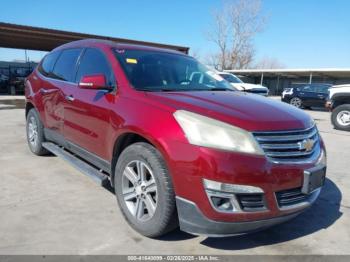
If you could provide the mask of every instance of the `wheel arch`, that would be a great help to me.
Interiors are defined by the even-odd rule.
[[[350,104],[350,93],[336,93],[338,94],[334,94],[332,98],[333,102],[333,108],[335,108],[341,105],[346,104]]]
[[[160,144],[146,136],[138,132],[132,131],[125,131],[116,138],[113,147],[111,165],[111,174],[110,172],[111,180],[111,185],[114,186],[115,167],[120,155],[123,151],[126,148],[132,144],[139,142],[144,142],[149,144],[155,147],[162,155],[166,163],[166,159],[165,152],[163,148]]]
[[[31,102],[26,102],[25,107],[25,115],[26,119],[29,112],[32,108],[36,108],[35,107]]]

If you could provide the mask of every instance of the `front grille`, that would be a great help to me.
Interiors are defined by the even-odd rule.
[[[319,140],[318,131],[315,125],[312,127],[307,129],[301,130],[283,131],[261,132],[255,132],[253,133],[256,139],[264,151],[267,156],[272,160],[278,162],[302,162],[307,160],[318,153],[319,149]],[[312,147],[309,145],[313,143]]]
[[[264,198],[263,194],[237,194],[236,197],[241,209],[244,211],[249,211],[247,212],[255,211],[259,211],[266,210],[266,207]]]
[[[287,208],[291,206],[299,204],[307,201],[308,199],[308,195],[306,195],[301,192],[301,188],[295,188],[293,189],[285,190],[277,192],[276,193],[276,197],[278,204],[279,207],[282,208]]]

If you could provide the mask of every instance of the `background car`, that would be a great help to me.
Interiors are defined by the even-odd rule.
[[[269,92],[269,90],[268,88],[261,85],[246,83],[244,83],[241,79],[234,75],[230,73],[222,72],[218,72],[219,75],[226,80],[231,83],[232,87],[233,86],[240,91],[248,92],[265,96],[268,96]]]
[[[332,86],[329,91],[329,95],[328,100],[326,104],[326,108],[330,109],[332,111],[331,118],[332,123],[335,128],[339,130],[350,131],[350,85],[349,84],[345,85],[340,85]]]
[[[282,101],[290,104],[298,108],[323,107],[327,99],[329,92],[330,87],[331,89],[332,84],[306,84],[304,85],[298,86],[284,89],[282,93]]]

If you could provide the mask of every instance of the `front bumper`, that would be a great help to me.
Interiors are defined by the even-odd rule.
[[[277,194],[288,194],[290,190],[302,188],[304,180],[304,172],[318,165],[319,158],[303,163],[274,163],[265,157],[218,150],[181,143],[174,141],[168,145],[172,154],[168,160],[177,199],[177,204],[181,230],[196,234],[218,235],[225,235],[240,234],[258,230],[286,221],[300,213],[315,201],[319,193],[313,193],[302,205],[284,207],[279,201]],[[219,212],[212,204],[203,183],[203,179],[238,185],[246,185],[260,188],[263,192],[263,200],[265,204],[265,208],[253,211],[242,208],[236,212]],[[321,140],[320,149],[324,150],[324,145]]]
[[[325,106],[326,110],[331,111],[333,110],[333,101],[329,100],[327,100],[325,104]]]
[[[312,202],[300,209],[290,214],[261,220],[238,222],[229,222],[215,221],[208,218],[202,213],[195,203],[180,197],[176,197],[176,202],[179,216],[180,230],[197,235],[206,235],[212,237],[221,237],[237,235],[259,231],[284,222],[294,218],[310,206],[316,199],[319,193],[319,191],[313,193],[314,195]]]

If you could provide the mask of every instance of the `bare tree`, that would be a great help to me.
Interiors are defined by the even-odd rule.
[[[251,65],[254,59],[255,52],[253,44],[253,40],[257,33],[261,31],[265,24],[265,17],[261,12],[261,0],[226,0],[223,4],[222,9],[214,11],[213,17],[214,21],[213,26],[207,35],[209,40],[213,42],[218,46],[219,50],[218,56],[220,69],[226,69],[230,68],[237,69],[246,68]]]
[[[198,49],[191,49],[190,52],[190,54],[188,54],[198,60],[201,60],[200,50]]]
[[[267,57],[263,57],[255,66],[255,68],[260,69],[280,69],[285,68],[285,65],[279,61],[275,58]]]
[[[228,42],[229,36],[229,26],[227,18],[228,14],[226,8],[225,10],[216,10],[213,12],[214,22],[213,28],[207,34],[207,38],[218,46],[219,50],[218,54],[210,56],[212,60],[217,59],[216,63],[222,68],[225,68],[228,62],[229,57],[228,48],[229,40]],[[223,12],[224,14],[221,13]]]

